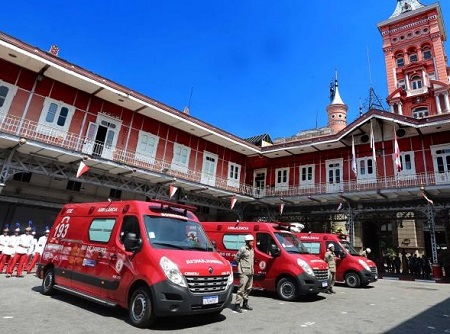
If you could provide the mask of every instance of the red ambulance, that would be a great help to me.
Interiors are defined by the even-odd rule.
[[[73,294],[107,306],[118,306],[128,309],[131,323],[138,327],[150,327],[157,317],[167,316],[205,314],[207,313],[218,314],[232,301],[233,277],[231,265],[214,249],[193,212],[193,207],[157,200],[151,202],[131,201],[69,204],[64,206],[56,219],[49,236],[38,267],[38,275],[42,280],[42,294],[47,295],[53,293],[55,289]]]
[[[365,257],[361,256],[347,240],[345,235],[334,234],[330,233],[298,233],[296,234],[310,253],[318,256],[323,259],[329,245],[331,242],[334,246],[336,257],[336,281],[345,282],[346,285],[350,287],[356,287],[365,286],[378,280],[378,273],[376,265],[373,261]]]
[[[328,266],[323,260],[314,255],[309,254],[297,237],[289,231],[289,227],[280,223],[252,222],[201,222],[204,230],[222,256],[232,263],[235,273],[238,271],[234,259],[236,252],[245,244],[244,237],[250,233],[255,238],[255,260],[253,289],[276,291],[279,298],[283,300],[294,301],[301,295],[314,295],[327,288],[329,279]],[[235,285],[239,285],[239,277],[235,275]]]

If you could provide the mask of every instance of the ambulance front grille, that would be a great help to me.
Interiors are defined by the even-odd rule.
[[[375,265],[374,267],[370,267],[372,275],[373,274],[374,275],[378,275],[377,267]]]
[[[327,280],[328,278],[328,269],[314,269],[314,273],[316,278],[320,281]]]
[[[202,293],[221,292],[225,291],[227,284],[228,276],[186,276],[186,278],[189,290],[193,293]]]

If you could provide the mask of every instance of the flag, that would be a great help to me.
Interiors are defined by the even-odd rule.
[[[178,189],[179,188],[173,185],[170,185],[169,188],[169,197],[170,199],[174,196]]]
[[[433,200],[429,199],[427,196],[424,192],[422,192],[422,196],[426,199],[429,204],[433,205],[434,204]]]
[[[373,130],[372,121],[370,123],[370,147],[372,150],[372,157],[375,164],[376,164],[376,159],[375,142],[374,134]]]
[[[230,208],[233,209],[237,201],[238,200],[234,197],[236,196],[231,197],[231,199]]]
[[[395,128],[394,129],[394,150],[395,166],[397,170],[397,172],[399,172],[403,169],[402,168],[400,156],[400,151],[397,139]]]
[[[279,207],[279,211],[280,215],[282,215],[284,208],[284,204],[280,204]]]
[[[88,166],[82,161],[81,161],[79,166],[78,169],[76,176],[78,178],[83,174],[89,170],[89,166]]]
[[[352,163],[351,167],[353,172],[354,172],[355,176],[357,175],[357,169],[356,156],[355,149],[354,138],[352,135]]]

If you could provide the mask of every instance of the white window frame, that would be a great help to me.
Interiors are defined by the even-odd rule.
[[[68,131],[75,111],[75,107],[48,97],[45,98],[45,99],[36,131],[41,134],[56,137],[63,139],[67,138]],[[48,122],[46,120],[49,110],[51,104],[57,104],[57,111],[52,122]],[[62,107],[63,108],[67,108],[68,110],[67,116],[65,122],[63,126],[57,124]]]
[[[278,168],[276,169],[275,170],[275,191],[288,190],[289,188],[289,169],[291,168]]]
[[[357,183],[362,183],[375,182],[376,180],[376,164],[372,156],[367,156],[363,157],[357,158]],[[371,165],[371,170],[369,169],[369,165]]]
[[[240,175],[242,166],[238,164],[231,162],[229,162],[228,167],[227,184],[228,186],[238,188],[240,183]]]
[[[427,117],[429,115],[429,111],[428,108],[424,107],[417,107],[419,108],[415,108],[412,112],[412,116],[417,119],[424,118],[422,117]]]
[[[0,87],[4,85],[7,89],[8,87],[8,92],[6,96],[2,106],[0,108],[0,122],[3,123],[5,118],[8,113],[9,112],[12,101],[17,92],[18,88],[17,86],[7,83],[1,80],[0,81]]]
[[[181,144],[175,143],[174,144],[173,151],[173,155],[171,165],[171,169],[183,173],[187,173],[189,164],[189,160],[191,149],[190,147]],[[179,153],[176,152],[179,151]]]
[[[416,178],[415,159],[414,151],[401,151],[400,154],[402,169],[399,173],[398,171],[398,177],[401,179],[409,179]],[[410,160],[410,165],[406,164],[406,160],[411,159]],[[395,165],[395,155],[394,157],[394,167]],[[407,159],[407,155],[408,156],[410,157]]]
[[[445,144],[443,145],[434,145],[430,146],[430,150],[432,154],[435,179],[436,184],[448,183],[450,180],[450,168],[446,161],[450,159],[450,145]],[[438,158],[442,159],[443,163],[441,167],[442,170],[439,170]]]
[[[343,177],[343,159],[342,158],[338,159],[331,159],[325,161],[326,171],[326,183],[327,193],[337,193],[343,191],[343,186],[344,182]],[[333,175],[333,182],[330,182],[330,174],[331,170]],[[336,171],[339,171],[339,177],[337,177]]]
[[[201,182],[208,185],[215,186],[216,182],[216,177],[218,161],[218,155],[210,152],[204,151],[203,154],[202,172],[201,175]]]
[[[138,141],[136,149],[135,158],[138,160],[153,164],[155,160],[158,145],[159,141],[159,137],[151,133],[140,130],[138,136]],[[153,145],[147,144],[151,141],[153,141]]]
[[[301,189],[306,188],[311,188],[315,186],[315,166],[314,164],[311,164],[307,165],[301,165],[299,168],[299,185]],[[305,181],[303,178],[304,174],[306,177]],[[309,173],[309,168],[311,171],[311,173]]]

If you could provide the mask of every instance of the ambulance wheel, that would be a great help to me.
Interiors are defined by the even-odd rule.
[[[348,287],[355,288],[359,287],[361,284],[361,280],[358,274],[354,272],[350,272],[345,275],[345,282]]]
[[[139,288],[133,293],[129,303],[129,315],[131,323],[136,327],[141,328],[147,328],[153,325],[155,321],[156,317],[155,317],[149,290],[146,288],[143,287]]]
[[[281,278],[277,285],[277,294],[280,299],[287,301],[294,301],[298,299],[298,288],[294,280],[290,278]]]
[[[42,283],[42,294],[46,295],[50,295],[54,293],[54,270],[52,267],[45,272],[44,277]]]

